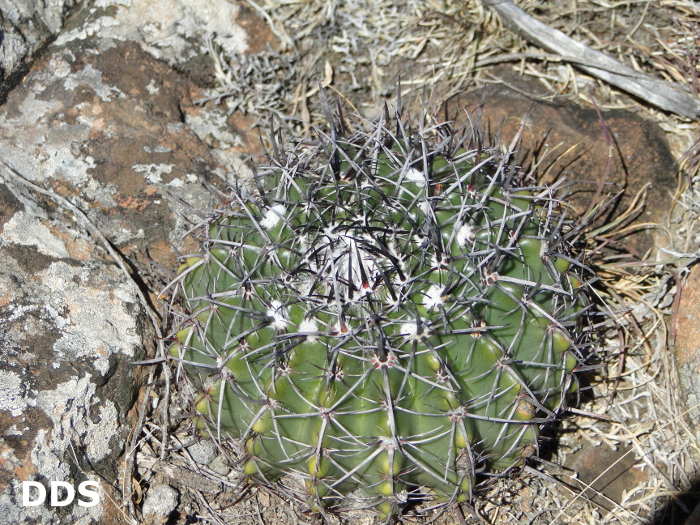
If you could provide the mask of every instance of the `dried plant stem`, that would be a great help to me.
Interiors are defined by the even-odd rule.
[[[674,86],[668,82],[659,81],[622,64],[603,53],[594,50],[580,43],[561,32],[537,20],[507,0],[483,0],[484,5],[490,7],[499,14],[505,26],[519,34],[530,42],[558,55],[595,77],[635,95],[664,110],[673,112],[687,118],[696,118],[700,113],[700,100]]]

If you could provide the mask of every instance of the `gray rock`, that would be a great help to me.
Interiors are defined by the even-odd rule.
[[[211,470],[222,476],[226,476],[230,473],[231,469],[228,465],[228,462],[226,458],[223,454],[220,454],[208,465]]]
[[[201,179],[224,185],[230,175],[229,169],[217,161],[197,136],[183,125],[183,113],[192,105],[189,95],[192,86],[189,81],[149,55],[133,42],[118,42],[104,48],[104,39],[75,40],[49,53],[38,62],[20,87],[14,90],[0,111],[0,144],[3,160],[32,182],[54,190],[84,210],[110,241],[126,253],[136,250],[150,250],[153,258],[166,265],[172,264],[171,244],[181,245],[183,234],[193,226],[185,217],[189,212],[184,202],[197,207],[207,207],[212,201],[211,193],[202,187]],[[11,228],[22,228],[22,217],[17,217]]]
[[[80,3],[76,0],[56,0],[46,1],[30,0],[16,1],[0,0],[0,31],[2,35],[0,42],[0,83],[22,66],[31,56],[35,52],[63,28],[65,20],[75,9]]]
[[[120,479],[117,466],[132,424],[127,417],[143,378],[143,372],[128,363],[153,352],[153,333],[138,299],[136,287],[114,263],[106,261],[101,252],[60,221],[62,213],[5,180],[0,179],[0,271],[0,413],[0,457],[7,459],[0,461],[0,523],[57,522],[59,508],[65,516],[66,508],[44,505],[25,507],[20,505],[23,481],[40,481],[49,492],[51,481],[67,482],[78,488],[79,482],[95,480],[105,494]],[[74,504],[67,508],[71,523],[110,522],[105,506],[83,507]]]
[[[175,510],[179,497],[178,491],[168,485],[160,485],[149,491],[147,498],[142,509],[144,517],[167,517]]]
[[[231,53],[264,48],[255,39],[271,39],[265,29],[248,40],[237,20],[252,20],[249,10],[224,0],[94,1],[79,11],[8,95],[0,110],[0,160],[33,184],[56,193],[79,208],[118,250],[138,264],[142,252],[166,267],[175,268],[173,246],[185,251],[183,235],[201,219],[191,210],[211,206],[216,200],[204,184],[224,188],[243,170],[242,155],[251,152],[245,131],[251,124],[239,116],[192,104],[203,92],[190,78],[201,79],[210,68],[202,51],[208,37]],[[135,423],[134,405],[148,369],[131,365],[132,361],[155,356],[155,338],[148,318],[137,296],[137,287],[110,258],[98,241],[68,212],[54,201],[28,189],[0,168],[0,464],[0,523],[123,523],[124,515],[109,500],[121,503],[125,443]],[[9,72],[46,40],[44,35],[61,30],[73,1],[21,2],[16,27],[7,29],[10,4],[0,0],[0,16],[5,34],[0,53],[0,67]],[[94,507],[41,505],[22,507],[22,481],[67,482],[75,486],[88,479],[99,482],[102,503]],[[166,516],[175,508],[178,493],[166,486],[151,490],[144,510]],[[29,18],[35,22],[36,36],[22,25]],[[166,61],[187,74],[177,73]]]
[[[209,440],[201,440],[188,447],[187,450],[192,457],[193,460],[198,463],[204,465],[208,465],[217,457],[217,449],[215,444]]]
[[[231,2],[227,0],[139,0],[97,0],[77,26],[67,28],[58,38],[55,44],[62,46],[74,41],[80,41],[96,36],[109,40],[122,41],[127,40],[135,42],[154,57],[167,63],[197,80],[205,81],[213,79],[213,64],[207,56],[209,43],[229,55],[265,50],[266,44],[274,44],[275,39],[266,24],[258,19],[244,3]]]

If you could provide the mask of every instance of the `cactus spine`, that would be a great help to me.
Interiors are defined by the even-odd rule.
[[[559,203],[550,190],[532,184],[497,150],[471,149],[444,125],[421,131],[411,130],[398,114],[391,124],[386,117],[347,137],[334,129],[313,147],[288,152],[275,140],[269,165],[259,169],[255,179],[234,189],[228,205],[215,211],[201,230],[201,251],[184,259],[177,281],[187,314],[177,332],[172,351],[201,393],[196,401],[199,428],[213,436],[242,439],[246,453],[244,474],[269,483],[287,472],[304,477],[312,507],[321,510],[361,486],[381,515],[394,515],[408,499],[431,495],[440,502],[467,500],[480,470],[498,471],[516,465],[538,451],[538,428],[563,410],[567,393],[576,389],[574,370],[580,360],[581,318],[585,303],[579,265],[569,255]]]

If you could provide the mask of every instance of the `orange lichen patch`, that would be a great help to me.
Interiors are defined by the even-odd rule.
[[[148,255],[157,263],[167,268],[172,268],[175,264],[175,254],[169,241],[162,239],[158,239],[149,243],[148,250]]]
[[[82,190],[69,182],[63,179],[50,179],[49,182],[51,186],[52,191],[64,198],[66,197],[80,195]]]
[[[127,209],[142,210],[146,208],[150,204],[150,200],[130,195],[122,195],[120,194],[115,196],[114,198],[117,203],[118,207]]]
[[[90,139],[95,140],[100,135],[104,132],[105,122],[104,118],[100,117],[92,120],[92,128],[90,132]]]
[[[150,196],[157,193],[158,192],[158,188],[152,185],[148,185],[143,191],[146,195]]]
[[[52,229],[52,233],[63,242],[71,257],[76,260],[85,261],[94,256],[94,246],[87,240],[56,229]]]

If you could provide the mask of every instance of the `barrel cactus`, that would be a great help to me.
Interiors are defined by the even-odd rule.
[[[577,383],[574,373],[582,358],[582,320],[586,307],[581,265],[568,253],[567,227],[555,194],[527,177],[500,150],[481,148],[473,132],[459,136],[446,125],[414,129],[398,115],[389,120],[386,115],[353,134],[344,133],[339,119],[315,142],[286,151],[278,138],[274,141],[268,164],[257,169],[254,178],[235,187],[227,204],[212,212],[199,233],[200,250],[183,258],[176,281],[185,311],[170,351],[199,393],[195,401],[198,430],[213,437],[240,439],[244,450],[243,474],[254,481],[273,482],[288,473],[304,478],[310,508],[323,512],[360,487],[381,516],[394,516],[408,500],[428,497],[440,503],[468,500],[480,472],[496,472],[518,465],[538,451],[538,429],[561,413]]]

